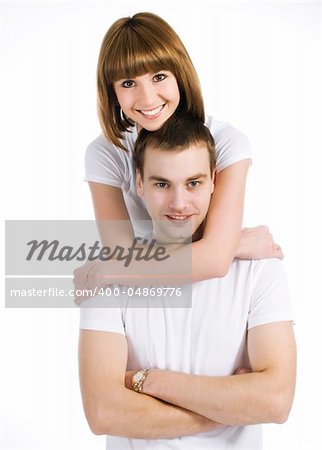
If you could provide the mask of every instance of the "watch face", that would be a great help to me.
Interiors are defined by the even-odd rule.
[[[140,372],[136,373],[133,377],[133,381],[135,382],[139,382],[141,380],[142,376],[142,372]]]

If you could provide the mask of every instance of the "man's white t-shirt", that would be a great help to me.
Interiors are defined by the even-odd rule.
[[[88,181],[101,183],[122,189],[124,199],[136,236],[140,237],[145,236],[152,231],[152,226],[150,217],[142,200],[136,193],[134,164],[133,163],[133,152],[134,144],[137,138],[137,132],[136,127],[133,127],[131,132],[124,133],[124,138],[122,142],[129,151],[125,151],[111,143],[102,134],[97,138],[88,146],[85,157],[85,180]],[[230,165],[242,160],[251,158],[251,151],[249,142],[246,136],[240,131],[228,123],[217,121],[209,116],[206,119],[205,125],[209,128],[215,140],[216,156],[217,160],[216,165],[216,171],[219,172]]]
[[[119,333],[126,336],[128,344],[128,370],[135,370],[148,367],[184,372],[199,375],[221,376],[233,374],[237,368],[248,364],[246,341],[247,329],[272,322],[293,320],[284,272],[281,261],[276,259],[266,260],[234,260],[225,278],[217,278],[192,284],[192,298],[191,307],[183,308],[171,308],[171,299],[164,300],[164,307],[154,307],[155,297],[146,297],[144,303],[128,295],[127,289],[120,289],[120,296],[116,297],[97,296],[82,303],[80,313],[80,328]],[[215,431],[172,439],[153,440],[129,439],[122,437],[107,436],[107,449],[138,450],[190,450],[222,450],[229,449],[258,450],[262,447],[260,424],[250,426],[229,426]]]

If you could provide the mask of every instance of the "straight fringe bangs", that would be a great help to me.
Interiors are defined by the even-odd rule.
[[[117,41],[110,50],[110,54],[105,66],[105,75],[111,84],[118,80],[132,78],[149,73],[157,72],[161,70],[168,70],[174,73],[175,67],[173,63],[174,55],[171,55],[168,49],[160,47],[159,42],[156,42],[150,34],[148,41],[141,37],[131,31],[117,43]]]

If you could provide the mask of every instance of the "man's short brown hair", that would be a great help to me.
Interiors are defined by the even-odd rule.
[[[182,151],[193,145],[203,145],[207,147],[209,155],[210,172],[212,173],[215,167],[216,158],[215,151],[215,143],[212,135],[208,128],[199,120],[187,114],[178,115],[175,114],[167,120],[161,128],[155,131],[149,131],[145,129],[141,130],[136,141],[133,154],[135,166],[143,179],[144,171],[144,156],[147,148],[158,149],[168,151]]]

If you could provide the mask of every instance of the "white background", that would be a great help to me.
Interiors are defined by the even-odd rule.
[[[222,120],[229,121],[249,135],[253,150],[253,161],[248,184],[245,226],[267,223],[286,254],[285,265],[295,309],[299,360],[297,394],[289,421],[282,426],[268,425],[264,427],[265,449],[315,450],[320,442],[321,368],[321,336],[320,316],[322,299],[320,285],[321,221],[317,215],[321,205],[321,103],[322,6],[320,2],[292,2],[138,1],[98,2],[13,2],[1,3],[1,160],[6,219],[88,219],[94,217],[88,187],[83,181],[83,157],[86,146],[100,132],[96,112],[95,72],[100,43],[108,27],[117,18],[145,10],[159,14],[173,26],[187,47],[201,79],[207,112]],[[83,415],[78,383],[77,362],[78,310],[4,310],[4,300],[0,310],[0,392],[1,406],[0,445],[2,449],[85,450],[104,449],[104,438],[91,435]]]

